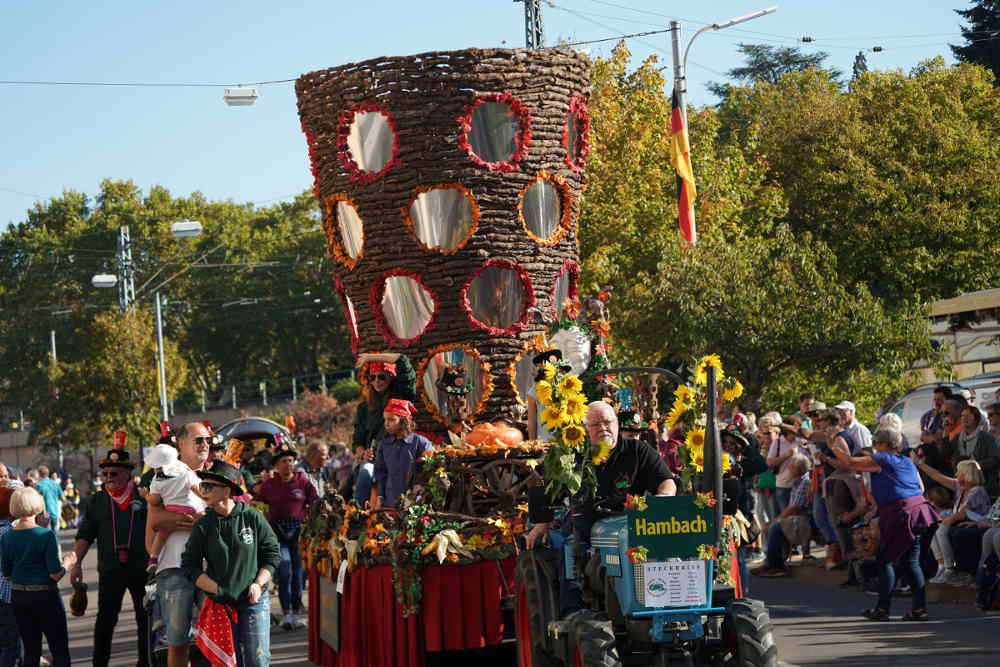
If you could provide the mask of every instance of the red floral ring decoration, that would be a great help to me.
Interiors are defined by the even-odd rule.
[[[466,152],[474,164],[495,171],[507,173],[515,171],[518,167],[519,162],[525,158],[532,134],[531,131],[532,117],[527,107],[510,92],[504,92],[481,95],[471,104],[465,106],[463,115],[458,118],[460,130],[458,141],[458,146]],[[472,118],[475,111],[480,105],[487,102],[507,104],[517,118],[519,127],[515,140],[515,152],[507,161],[487,162],[475,154],[468,139],[472,124]]]
[[[417,366],[416,375],[418,390],[421,399],[430,414],[434,419],[445,427],[449,426],[448,422],[434,403],[427,392],[424,380],[424,376],[431,361],[437,354],[457,349],[462,349],[476,361],[482,371],[482,393],[475,407],[470,407],[469,414],[470,420],[482,411],[494,388],[490,372],[492,366],[483,359],[479,352],[470,346],[461,344],[446,344],[432,347]]]
[[[323,201],[320,195],[319,182],[319,171],[315,146],[315,138],[313,132],[302,124],[301,128],[306,138],[308,155],[310,163],[310,169],[313,179],[313,185],[312,192],[318,201]]]
[[[392,114],[371,101],[363,101],[340,113],[338,123],[336,144],[338,156],[348,173],[351,180],[363,184],[370,183],[382,177],[390,168],[402,165],[398,158],[399,148],[399,140],[397,128]],[[378,113],[385,117],[393,136],[392,150],[390,159],[377,171],[369,171],[361,169],[351,154],[348,143],[352,124],[357,113],[373,112]]]
[[[536,303],[532,282],[526,270],[519,265],[499,259],[490,259],[472,273],[467,281],[463,284],[460,294],[460,304],[473,326],[494,335],[514,334],[522,330],[528,323],[530,309],[534,307]],[[490,326],[479,321],[472,310],[468,293],[472,283],[482,272],[491,267],[496,267],[515,271],[521,283],[524,296],[524,302],[520,319],[506,328],[501,328]]]
[[[572,193],[564,178],[557,174],[551,174],[543,170],[538,172],[535,179],[522,188],[519,195],[517,205],[517,214],[524,230],[531,239],[543,246],[553,246],[557,244],[569,229],[572,215]],[[557,189],[560,205],[560,219],[554,232],[549,238],[542,238],[531,231],[524,215],[524,200],[530,188],[541,182],[551,183]]]
[[[567,299],[574,301],[579,298],[579,288],[578,284],[581,272],[579,264],[571,259],[565,259],[550,292],[550,311],[554,317],[558,317],[558,308],[561,304],[557,303],[557,290],[560,279],[565,275],[569,275],[569,287],[567,295]]]
[[[357,212],[357,208],[353,201],[346,194],[332,194],[323,199],[324,214],[323,219],[323,227],[327,238],[328,250],[333,257],[346,266],[349,270],[353,270],[364,255],[364,220],[357,214],[362,223],[361,234],[361,242],[357,257],[350,256],[339,237],[340,234],[336,211],[338,202],[344,202]]]
[[[428,331],[434,327],[435,317],[439,309],[439,302],[433,290],[425,284],[419,274],[407,269],[393,269],[378,276],[371,286],[369,293],[370,306],[376,325],[386,342],[392,347],[404,347],[414,344]],[[427,325],[414,337],[406,339],[400,339],[393,332],[389,326],[382,309],[382,300],[384,296],[386,283],[390,277],[409,277],[417,282],[429,294],[433,307]]]
[[[581,96],[572,96],[570,102],[566,122],[563,129],[562,144],[566,152],[565,161],[568,167],[575,172],[582,172],[586,159],[589,153],[589,138],[590,124],[589,113],[586,103]],[[571,155],[569,143],[571,122],[579,123],[578,132],[578,155]]]
[[[351,349],[353,354],[357,354],[359,345],[359,336],[356,315],[356,311],[352,312],[352,304],[349,300],[345,285],[339,277],[335,277],[335,291],[341,301],[344,313],[344,318],[348,325],[349,331],[351,338]]]
[[[463,248],[468,241],[477,231],[480,218],[480,208],[472,192],[460,184],[456,183],[446,183],[428,186],[420,186],[414,189],[410,200],[406,207],[401,210],[404,226],[419,246],[425,250],[439,252],[446,255],[454,253]],[[421,194],[439,189],[453,189],[457,191],[470,202],[471,207],[472,223],[468,232],[464,239],[452,248],[443,248],[439,246],[434,247],[428,246],[420,239],[416,232],[415,223],[410,213],[413,205],[418,199]]]

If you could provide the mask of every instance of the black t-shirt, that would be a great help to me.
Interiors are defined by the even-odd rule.
[[[610,501],[614,506],[624,500],[626,494],[641,495],[646,493],[655,494],[661,482],[675,478],[657,451],[645,443],[631,438],[620,438],[618,444],[611,452],[608,459],[596,469],[597,487],[596,499]],[[532,488],[529,494],[529,516],[532,522],[537,523],[552,521],[553,515],[542,486]]]

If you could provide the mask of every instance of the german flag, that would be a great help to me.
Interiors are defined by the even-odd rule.
[[[690,148],[688,134],[683,112],[680,106],[677,94],[675,90],[672,97],[672,115],[671,119],[672,139],[671,159],[677,173],[679,222],[680,230],[686,242],[693,244],[697,242],[697,234],[695,222],[694,203],[696,191],[692,165],[690,155]]]

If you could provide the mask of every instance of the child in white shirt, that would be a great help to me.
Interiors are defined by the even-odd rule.
[[[151,483],[149,493],[145,496],[148,503],[155,506],[162,505],[169,511],[184,514],[197,514],[195,507],[201,497],[199,492],[200,478],[184,463],[178,459],[177,449],[167,444],[158,444],[152,448],[146,459],[147,464],[156,471]],[[157,531],[151,548],[147,573],[155,573],[159,555],[171,531]]]

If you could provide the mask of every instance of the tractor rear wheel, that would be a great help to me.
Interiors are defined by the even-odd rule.
[[[539,588],[541,584],[537,577],[531,560],[533,556],[529,551],[521,555],[518,567],[519,580],[516,591],[515,610],[515,626],[518,662],[519,667],[561,667],[561,662],[554,659],[545,650],[545,636],[547,624],[542,598]]]
[[[579,663],[582,667],[619,667],[621,663],[619,657],[612,622],[603,615],[585,609],[574,616],[571,623],[572,643],[577,654]]]
[[[763,602],[750,599],[736,599],[729,604],[723,623],[723,638],[729,650],[730,658],[725,664],[737,667],[778,667],[777,647],[774,641],[772,626],[768,612]]]

